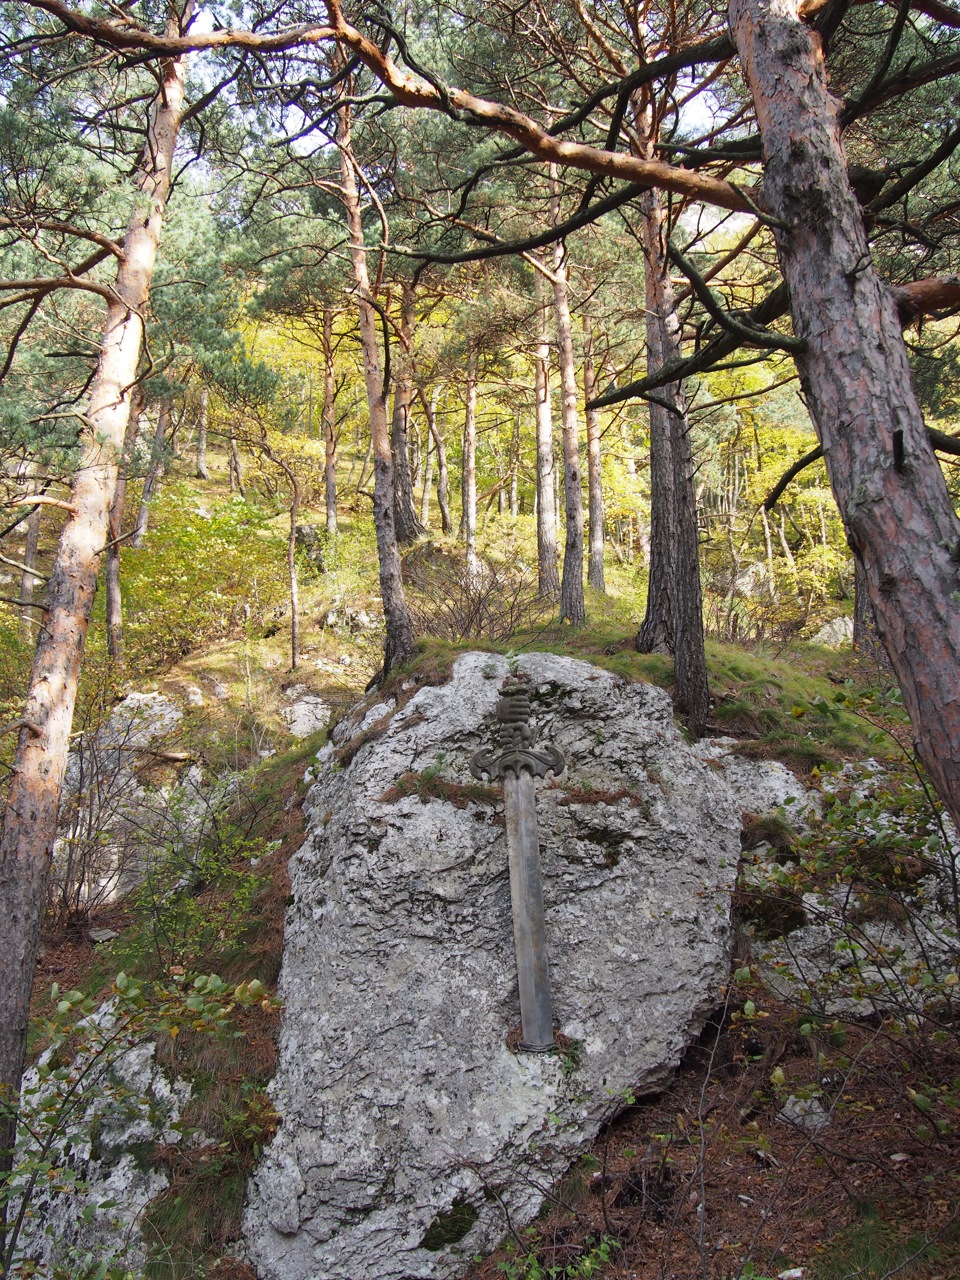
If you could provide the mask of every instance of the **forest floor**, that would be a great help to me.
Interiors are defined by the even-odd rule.
[[[513,1233],[496,1253],[474,1264],[468,1280],[595,1276],[621,1280],[733,1280],[737,1277],[788,1277],[793,1280],[884,1280],[895,1275],[920,1280],[955,1280],[960,1273],[960,1134],[950,1120],[941,1132],[935,1121],[951,1114],[942,1091],[930,1114],[912,1101],[959,1085],[960,1055],[955,1034],[939,1044],[932,1029],[907,1031],[889,1019],[876,1026],[849,1024],[826,1039],[798,1034],[798,1012],[755,990],[758,1013],[748,1020],[728,1012],[740,1002],[731,1001],[688,1053],[667,1090],[626,1107],[559,1186],[551,1190],[537,1223]]]

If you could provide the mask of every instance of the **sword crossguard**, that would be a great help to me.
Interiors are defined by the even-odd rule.
[[[500,726],[499,748],[484,748],[475,753],[470,762],[470,769],[473,776],[480,780],[486,775],[492,778],[502,777],[509,772],[517,776],[522,772],[528,772],[534,776],[545,777],[549,771],[558,775],[566,767],[565,756],[550,743],[538,750],[533,747],[534,731],[529,722],[532,710],[529,694],[523,685],[507,684],[502,689],[495,713]]]

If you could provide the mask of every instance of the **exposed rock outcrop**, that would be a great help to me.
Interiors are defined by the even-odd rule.
[[[253,1181],[246,1220],[247,1246],[264,1280],[402,1280],[460,1275],[471,1257],[535,1214],[546,1191],[629,1094],[659,1089],[716,1001],[728,964],[730,894],[739,857],[739,809],[717,768],[697,757],[676,729],[665,693],[552,654],[524,656],[517,670],[530,681],[538,735],[564,750],[569,768],[560,781],[540,789],[538,803],[555,1013],[564,1048],[549,1057],[517,1053],[509,1046],[519,1018],[501,794],[469,778],[471,752],[492,742],[495,703],[509,665],[496,655],[468,654],[458,658],[449,684],[421,689],[404,703],[384,702],[341,726],[319,757],[309,804],[310,837],[292,862],[293,903],[288,916],[282,986],[286,1012],[274,1095],[283,1125]]]
[[[48,1074],[55,1065],[48,1050],[26,1074],[23,1083],[24,1124],[18,1136],[17,1163],[12,1188],[10,1220],[15,1223],[14,1274],[33,1274],[29,1264],[61,1269],[56,1274],[90,1274],[98,1263],[134,1271],[146,1264],[147,1248],[140,1229],[145,1208],[168,1184],[168,1177],[149,1159],[157,1142],[171,1142],[180,1137],[175,1127],[191,1091],[182,1080],[171,1084],[155,1059],[155,1044],[118,1035],[112,1000],[78,1025],[79,1053],[70,1065]],[[20,1196],[25,1194],[28,1210],[19,1224]],[[31,1188],[30,1175],[39,1166],[37,1184]]]

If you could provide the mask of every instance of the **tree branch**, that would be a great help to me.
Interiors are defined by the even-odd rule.
[[[765,511],[771,510],[776,504],[787,487],[798,474],[823,456],[822,445],[817,447],[801,457],[784,473],[766,497],[761,505]],[[928,426],[926,430],[929,441],[935,450],[955,456],[960,456],[960,437],[950,435]]]

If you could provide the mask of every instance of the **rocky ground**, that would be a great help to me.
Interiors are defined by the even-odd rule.
[[[743,951],[723,1008],[685,1059],[670,1088],[654,1097],[630,1100],[561,1184],[546,1191],[545,1208],[530,1228],[507,1225],[504,1246],[472,1263],[468,1280],[575,1280],[588,1276],[631,1277],[637,1280],[722,1280],[783,1276],[788,1280],[876,1280],[895,1275],[922,1280],[951,1280],[959,1274],[957,1102],[960,1098],[960,1059],[950,987],[919,1021],[891,1011],[864,1019],[819,1019],[812,1027],[804,1010],[780,1003],[746,971],[750,956]],[[346,627],[341,634],[324,618],[313,642],[312,665],[292,681],[268,652],[263,667],[251,664],[249,646],[231,645],[188,661],[167,676],[160,687],[187,707],[184,736],[173,746],[197,747],[209,718],[222,745],[233,725],[241,725],[258,686],[273,688],[271,708],[247,733],[246,760],[259,754],[268,766],[271,753],[289,743],[289,707],[309,717],[321,701],[345,707],[355,693],[371,644]],[[90,932],[102,927],[124,934],[124,910],[113,906],[68,933],[47,937],[37,976],[37,1006],[48,1000],[50,983],[84,987],[103,964]],[[253,1280],[255,1273],[227,1241],[156,1271],[157,1280]],[[265,808],[266,821],[283,824],[284,853],[297,848],[303,765],[298,764],[278,801]],[[174,1171],[173,1188],[193,1195],[190,1170],[181,1163]],[[278,927],[286,888],[276,890]],[[338,661],[343,653],[357,656],[353,670]]]

